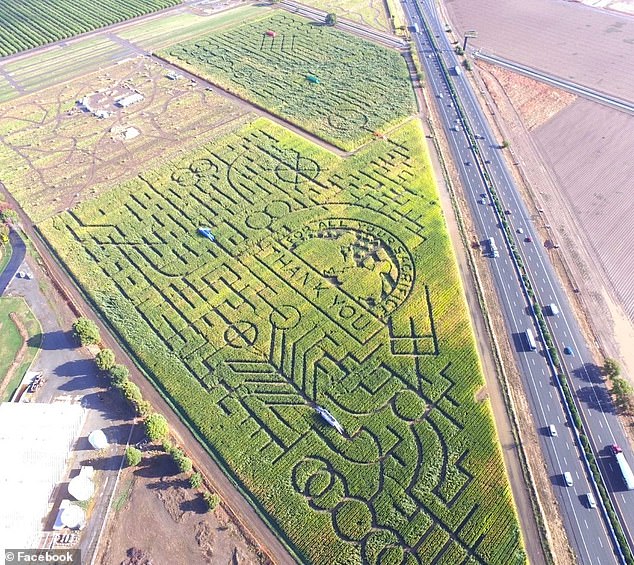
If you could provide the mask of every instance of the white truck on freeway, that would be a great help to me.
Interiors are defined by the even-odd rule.
[[[626,460],[621,448],[616,443],[611,446],[612,455],[613,454],[619,466],[625,485],[628,490],[634,490],[634,474],[630,466]]]

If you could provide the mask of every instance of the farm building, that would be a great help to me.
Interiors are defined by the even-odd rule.
[[[141,101],[144,99],[143,95],[139,93],[135,93],[123,97],[116,100],[116,103],[119,107],[124,108]]]
[[[80,107],[92,113],[94,111],[91,105],[91,103],[90,96],[84,96],[82,99],[77,102]]]
[[[43,520],[49,512],[49,499],[56,485],[64,476],[71,450],[85,421],[85,411],[80,405],[27,403],[1,403],[0,408],[0,451],[6,464],[0,465],[0,549],[11,547],[37,547]]]

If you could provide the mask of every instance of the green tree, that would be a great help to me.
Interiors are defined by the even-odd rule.
[[[507,148],[509,147],[509,143],[508,140],[503,140],[502,144],[501,145],[502,148]]]
[[[189,481],[191,488],[197,489],[198,488],[202,485],[202,476],[200,472],[195,472],[189,477]]]
[[[146,418],[145,422],[146,434],[151,442],[158,441],[166,437],[169,432],[169,427],[166,419],[162,414],[154,413]]]
[[[174,446],[170,439],[166,437],[162,440],[161,444],[163,449],[166,453],[171,455],[175,447]]]
[[[127,466],[135,466],[140,463],[142,458],[142,454],[140,450],[134,447],[130,446],[126,449],[125,455]]]
[[[9,228],[8,226],[4,224],[0,224],[0,246],[3,246],[8,243],[9,239]]]
[[[17,222],[19,218],[17,212],[10,208],[7,207],[0,209],[0,222],[11,224]]]
[[[127,401],[134,405],[136,409],[136,407],[139,402],[143,400],[141,392],[139,387],[134,383],[128,380],[126,380],[120,388],[120,389]]]
[[[215,493],[206,492],[202,495],[204,499],[207,504],[208,510],[213,511],[217,507],[220,502],[220,497]]]
[[[149,401],[144,399],[140,399],[135,405],[137,413],[140,417],[144,418],[148,416],[152,413],[152,407]]]
[[[192,460],[189,458],[185,456],[181,457],[180,457],[178,461],[176,461],[177,466],[180,472],[184,473],[188,473],[192,470],[193,466]]]
[[[603,369],[605,374],[612,379],[619,377],[621,372],[620,367],[617,361],[611,358],[607,358],[604,363]]]
[[[612,392],[615,397],[615,404],[622,410],[626,412],[631,412],[634,407],[634,389],[630,383],[621,377],[616,377],[612,379]]]
[[[101,349],[95,357],[95,361],[98,369],[101,371],[109,371],[115,364],[115,356],[114,352],[110,349]]]
[[[82,346],[96,344],[101,341],[98,327],[93,321],[84,317],[81,317],[74,322],[72,328],[74,337]]]
[[[128,368],[124,365],[119,364],[115,364],[110,368],[109,373],[111,383],[114,387],[118,388],[122,388],[124,384],[128,381],[129,376],[129,372]]]
[[[325,18],[325,21],[326,25],[331,26],[335,26],[337,22],[337,17],[335,13],[328,13]]]

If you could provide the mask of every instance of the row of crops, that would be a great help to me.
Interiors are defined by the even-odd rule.
[[[474,400],[484,382],[420,127],[413,121],[344,160],[261,118],[236,132],[41,224],[41,231],[89,297],[183,417],[305,561],[322,564],[525,563],[525,557],[488,403]],[[316,406],[326,407],[343,427],[342,435],[317,415]],[[214,243],[196,232],[203,225],[215,235]]]
[[[179,4],[181,0],[103,0],[96,2],[89,0],[7,0],[0,0],[0,57],[5,56],[46,44],[65,39],[108,25],[120,22],[165,8]]]
[[[402,56],[396,52],[308,20],[286,14],[275,14],[200,38],[173,46],[161,52],[162,56],[248,100],[312,132],[344,149],[354,149],[380,131],[400,122],[414,111],[415,102],[406,64]]]

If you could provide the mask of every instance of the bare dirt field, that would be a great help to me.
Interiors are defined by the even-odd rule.
[[[490,73],[512,103],[527,129],[531,131],[549,120],[559,112],[576,100],[576,96],[570,93],[550,87],[534,80],[493,65],[478,61],[478,66]]]
[[[174,564],[188,564],[241,565],[270,563],[244,535],[220,505],[212,512],[207,512],[205,503],[200,494],[190,487],[183,475],[175,474],[174,464],[166,454],[158,454],[150,458],[146,454],[138,469],[127,469],[121,476],[117,492],[114,499],[109,531],[105,532],[104,550],[96,562],[105,565],[121,564],[125,565]]]
[[[631,251],[634,228],[634,201],[631,190],[631,180],[634,176],[634,117],[584,100],[579,100],[546,124],[537,129],[534,134],[545,162],[553,170],[567,200],[569,208],[579,225],[593,256],[607,275],[607,280],[630,317],[634,318],[634,256]]]
[[[631,70],[634,57],[634,19],[629,16],[588,7],[582,4],[555,0],[508,0],[504,2],[497,0],[447,0],[446,9],[457,33],[461,34],[466,30],[477,30],[479,38],[472,40],[471,45],[484,50],[628,100],[634,100],[634,74]]]
[[[51,88],[0,106],[0,168],[4,171],[3,182],[36,222],[93,196],[114,183],[133,177],[155,161],[191,147],[247,114],[243,108],[185,78],[170,80],[166,68],[146,57],[138,57],[66,84]],[[114,103],[117,97],[138,93],[144,98],[124,108]],[[77,103],[86,97],[92,110],[105,110],[108,116],[101,118]],[[126,131],[137,137],[126,138]]]

